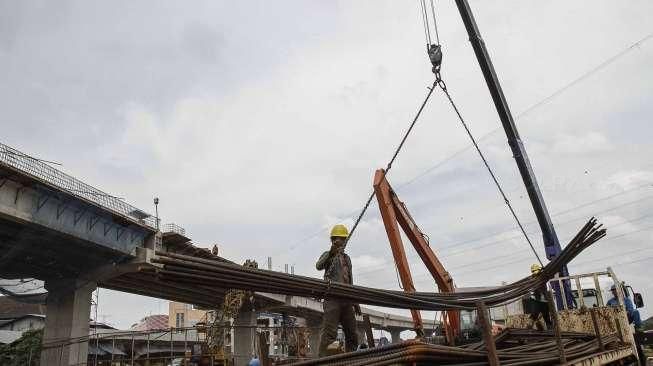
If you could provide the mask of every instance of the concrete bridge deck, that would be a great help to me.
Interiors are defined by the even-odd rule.
[[[0,143],[0,278],[34,278],[44,281],[47,291],[47,312],[44,342],[81,337],[88,334],[91,292],[98,286],[138,294],[183,302],[213,308],[222,301],[225,289],[215,288],[190,289],[160,282],[152,273],[138,271],[139,267],[147,264],[146,256],[154,250],[166,250],[208,258],[216,258],[209,251],[195,247],[180,227],[170,227],[164,234],[159,231],[158,219],[112,195],[95,188],[27,154]],[[321,318],[321,302],[311,299],[257,293],[256,298],[262,308],[304,317],[314,324]],[[71,365],[86,361],[87,344],[81,343],[66,346],[61,350],[43,351],[41,365],[57,364]],[[412,321],[408,318],[366,309],[374,327],[397,331],[412,328]]]

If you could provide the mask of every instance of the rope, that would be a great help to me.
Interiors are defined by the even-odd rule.
[[[533,245],[523,226],[510,202],[500,184],[495,174],[489,164],[467,124],[463,118],[459,110],[448,91],[446,84],[442,79],[438,72],[436,75],[436,81],[437,85],[444,93],[459,119],[467,134],[480,157],[508,208],[536,258],[542,267],[544,265]]]
[[[387,164],[381,179],[384,179],[391,169],[393,164],[411,132],[416,124],[422,112],[435,89],[437,83],[437,79],[431,87],[426,88],[429,90],[426,96],[418,110],[409,127],[394,152],[393,156]],[[347,239],[347,243],[348,243],[370,205],[375,193],[376,192],[372,191],[357,218],[351,230]]]

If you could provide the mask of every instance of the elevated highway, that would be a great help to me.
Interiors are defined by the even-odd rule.
[[[88,335],[91,293],[98,286],[116,290],[215,308],[222,302],[226,290],[218,286],[204,289],[199,294],[192,289],[175,287],[159,280],[150,273],[137,270],[149,265],[148,257],[156,250],[161,250],[221,260],[206,249],[195,247],[182,228],[172,225],[164,225],[161,231],[158,218],[127,203],[122,199],[93,187],[25,153],[0,143],[0,279],[33,278],[43,281],[47,293],[47,310],[44,342],[50,343]],[[320,322],[322,309],[320,301],[307,298],[257,293],[255,299],[261,310],[276,311],[302,317],[314,325]],[[41,357],[41,365],[72,365],[86,362],[88,347],[87,343],[74,343],[63,347],[45,350]],[[375,328],[388,330],[397,338],[400,331],[413,328],[411,318],[365,309]],[[251,322],[253,314],[245,314],[246,319],[236,319],[236,322]],[[210,293],[210,301],[205,300]]]

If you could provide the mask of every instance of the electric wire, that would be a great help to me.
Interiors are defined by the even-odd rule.
[[[489,243],[483,243],[480,245],[452,252],[442,251],[443,252],[438,251],[440,255],[445,254],[445,257],[450,257],[469,252],[481,248],[485,248],[499,244],[505,243],[522,236],[518,235],[516,236],[494,241]],[[522,253],[529,250],[525,249],[510,254],[500,255],[492,257],[486,257],[480,261],[467,263],[449,268],[447,269],[450,270],[461,268],[491,260],[511,257]],[[611,226],[611,229],[624,225],[631,224],[652,217],[653,213],[649,213],[632,219],[625,220],[617,224]],[[608,235],[606,239],[603,242],[616,239],[617,238],[633,234],[653,228],[653,226],[651,226],[617,235],[617,236]],[[362,269],[371,268],[369,270],[357,273],[357,278],[366,277],[372,274],[385,270],[385,267],[378,268],[362,267]],[[409,260],[413,259],[420,260],[418,256],[414,255],[408,258]],[[561,224],[570,223],[579,220],[575,219]],[[430,274],[425,274],[425,276],[430,276]],[[421,276],[416,276],[415,278],[423,277]],[[535,232],[531,232],[533,235]]]
[[[515,260],[504,262],[488,267],[476,268],[466,271],[456,273],[456,278],[459,278],[465,275],[472,274],[476,275],[493,270],[504,267],[510,264],[522,263],[530,257],[521,257]],[[635,230],[625,233],[614,236],[610,236],[605,238],[601,241],[602,243],[614,240],[623,237],[639,233],[644,231],[653,230],[653,226],[649,226],[644,228]],[[419,283],[432,282],[432,279],[427,279],[425,280],[420,280],[415,282],[416,284]],[[574,268],[582,264],[582,263],[574,264]],[[510,257],[509,255],[504,257],[505,259]],[[424,276],[416,276],[417,279]],[[612,255],[611,258],[615,258]]]
[[[546,97],[530,105],[515,116],[515,120],[517,121],[559,96],[569,89],[579,84],[587,79],[594,74],[602,70],[627,54],[641,46],[646,42],[653,38],[653,33],[650,33],[623,49],[621,51],[605,60],[598,65],[557,89]],[[468,145],[457,151],[428,168],[420,174],[397,186],[398,189],[411,184],[433,171],[451,161],[456,157],[462,154],[474,146]],[[496,128],[480,136],[477,141],[483,141],[501,130],[501,128]]]
[[[641,186],[626,190],[613,195],[607,196],[578,205],[571,208],[556,212],[551,215],[551,217],[558,217],[607,200],[645,187],[650,186],[650,184],[646,184]],[[489,238],[495,236],[510,232],[518,228],[517,226],[513,226],[507,229],[504,229],[470,239],[466,239],[462,241],[444,242],[439,245],[439,250],[456,247],[465,244]],[[638,199],[614,206],[611,206],[604,210],[596,212],[591,212],[594,216],[614,210],[626,206],[640,203],[645,200],[653,198],[653,196],[647,196]],[[580,217],[573,220],[565,221],[558,224],[563,224],[578,220],[584,219],[586,217]],[[537,221],[530,221],[523,224],[525,226],[537,224]]]
[[[515,116],[515,120],[517,121],[552,100],[556,98],[572,87],[577,85],[584,81],[594,74],[612,64],[627,54],[641,46],[653,37],[653,33],[649,33],[616,54],[605,60],[595,67],[587,71],[575,79],[567,83],[544,98],[532,104]],[[470,149],[474,145],[467,145],[441,160],[409,180],[396,186],[397,191],[410,185],[439,168],[450,162]],[[328,230],[324,228],[294,243],[288,251],[295,249],[297,246]],[[483,141],[501,130],[501,128],[496,128],[478,137],[477,142]],[[357,210],[345,216],[348,217],[352,216],[359,210]],[[424,15],[422,10],[422,17]]]

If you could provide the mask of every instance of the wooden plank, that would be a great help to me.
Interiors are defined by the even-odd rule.
[[[564,365],[567,361],[564,349],[561,338],[561,330],[559,322],[558,316],[555,305],[554,306],[552,291],[547,291],[546,294],[549,310],[550,315],[554,326],[554,332],[560,356],[560,363]]]
[[[591,310],[590,308],[590,313],[594,330],[596,336],[599,344],[599,349],[602,351],[606,350],[605,349],[598,322],[597,314],[596,312],[596,308],[592,308]]]
[[[496,366],[500,365],[496,349],[496,345],[494,339],[492,335],[492,327],[489,319],[488,312],[486,305],[482,302],[476,302],[477,312],[477,317],[482,329],[483,337],[485,344],[487,352],[488,361],[491,366]]]

